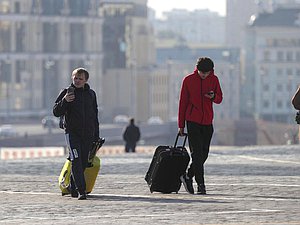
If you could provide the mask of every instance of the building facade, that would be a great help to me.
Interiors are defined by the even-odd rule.
[[[101,13],[103,20],[103,66],[104,70],[103,77],[103,89],[105,94],[103,97],[103,118],[107,121],[111,121],[116,115],[125,115],[135,117],[137,121],[145,121],[148,117],[149,100],[148,95],[148,76],[155,64],[155,46],[153,29],[148,19],[147,0],[135,0],[133,1],[102,1],[101,6]]]
[[[16,0],[10,1],[6,0],[0,0],[0,7],[0,117],[25,116],[40,116],[52,113],[52,108],[55,99],[60,89],[67,86],[71,80],[71,71],[77,67],[86,67],[90,73],[90,81],[97,94],[101,98],[102,94],[101,90],[102,54],[102,20],[97,12],[101,2],[97,0]]]
[[[159,19],[151,20],[155,28],[155,32],[158,46],[163,39],[168,39],[175,38],[179,44],[185,44],[189,46],[201,46],[210,44],[216,46],[225,45],[225,17],[218,14],[218,13],[207,10],[198,10],[190,11],[183,9],[173,9],[172,11],[164,12],[165,19]]]
[[[295,92],[299,84],[300,76],[300,23],[300,6],[296,7],[290,8],[276,8],[272,13],[267,12],[259,14],[252,22],[248,29],[247,36],[248,39],[246,49],[248,54],[246,69],[247,86],[253,88],[248,93],[248,97],[247,101],[251,102],[252,108],[255,118],[270,121],[290,123],[294,123],[294,110],[291,104],[291,98]]]

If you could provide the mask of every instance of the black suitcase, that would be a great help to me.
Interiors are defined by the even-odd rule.
[[[174,192],[178,193],[181,186],[180,176],[185,173],[190,160],[190,157],[185,147],[186,140],[187,138],[187,134],[184,134],[184,140],[182,146],[177,146],[177,142],[180,135],[177,135],[174,146],[158,146],[156,149],[149,168],[146,174],[145,179],[150,189],[150,193],[155,192],[170,193]]]

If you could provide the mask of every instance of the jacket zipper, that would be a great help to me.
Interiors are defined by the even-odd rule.
[[[203,83],[203,81],[200,76],[201,87],[200,92],[201,101],[202,105],[201,109],[202,111],[202,116],[201,123],[203,123],[204,115],[204,99],[202,98],[204,98],[202,94],[203,85],[202,87]]]
[[[85,119],[86,121],[85,115],[86,117],[85,112],[85,100],[84,91],[86,90],[83,90],[82,93],[82,103],[83,117],[83,123],[82,136],[84,136],[85,132]]]

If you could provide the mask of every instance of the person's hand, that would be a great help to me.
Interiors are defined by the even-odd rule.
[[[178,134],[181,136],[185,135],[184,134],[184,128],[179,128],[178,130]]]
[[[64,98],[67,102],[71,102],[74,101],[75,97],[74,93],[66,93],[66,96],[65,94]]]
[[[215,95],[216,94],[212,91],[211,91],[206,94],[204,96],[210,99],[214,99]]]

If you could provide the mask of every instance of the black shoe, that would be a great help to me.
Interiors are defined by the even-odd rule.
[[[68,185],[66,189],[63,193],[62,191],[62,196],[68,195],[71,194],[71,189],[70,185],[69,186]]]
[[[78,200],[86,200],[87,198],[87,197],[86,193],[82,193],[84,194],[80,194],[78,198]]]
[[[204,184],[200,184],[202,185],[199,185],[197,190],[197,194],[201,195],[205,195],[206,193],[206,189]]]
[[[72,190],[71,193],[71,197],[77,198],[78,196],[78,192],[76,190]]]
[[[189,177],[185,174],[181,176],[180,179],[182,182],[187,192],[191,194],[194,194],[193,181],[192,179],[188,178]]]

